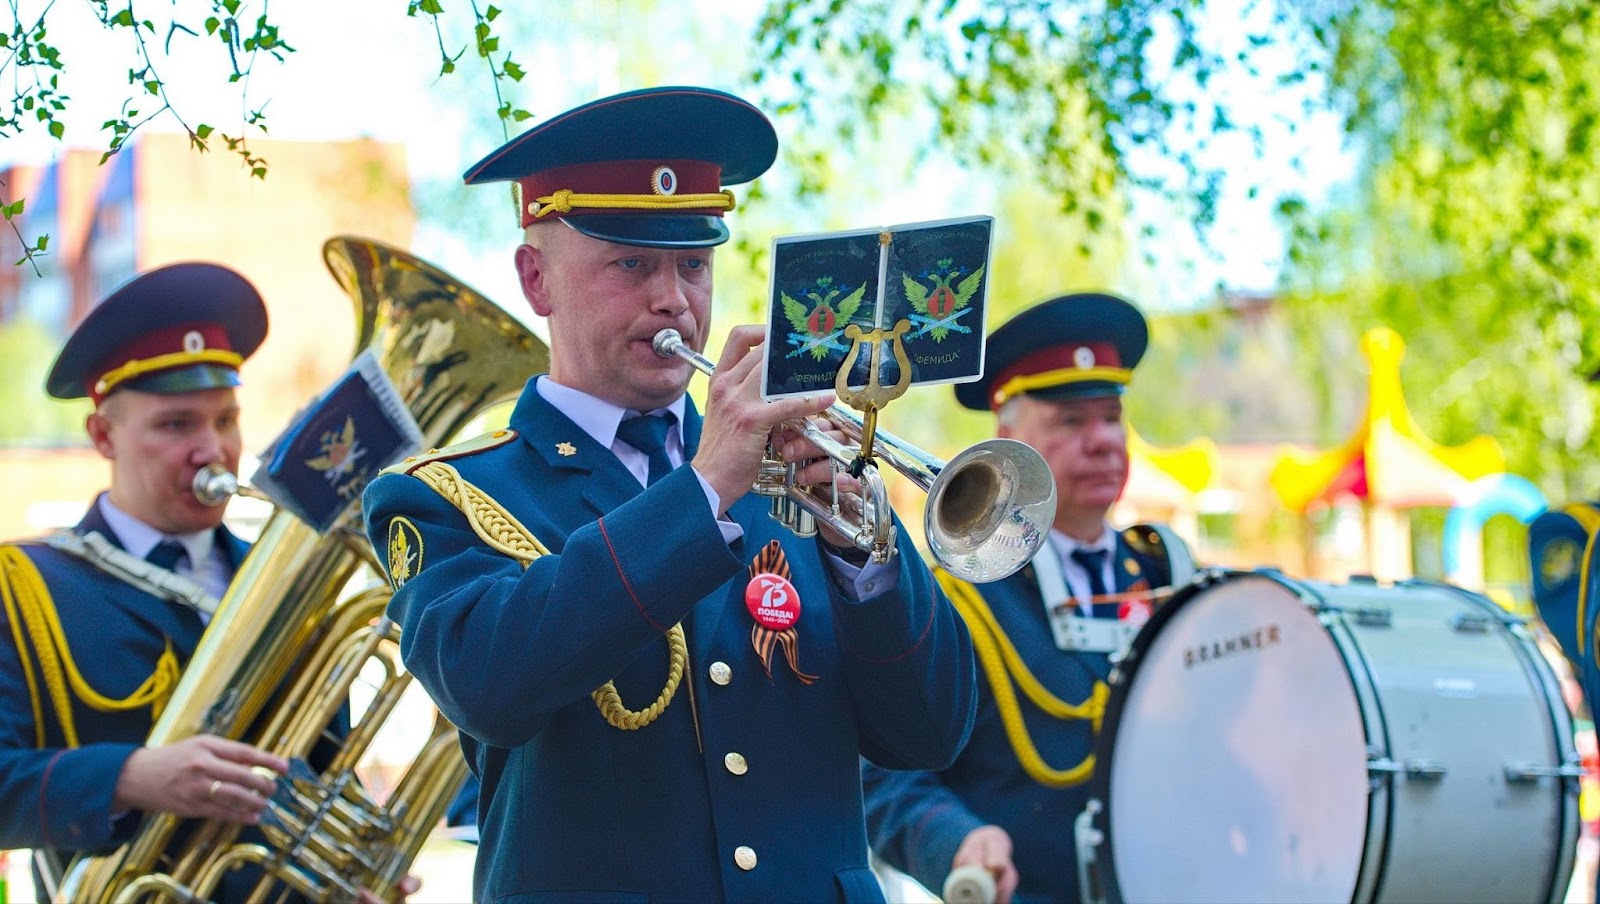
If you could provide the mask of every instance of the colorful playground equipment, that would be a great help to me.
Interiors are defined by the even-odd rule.
[[[1527,479],[1511,473],[1498,473],[1484,476],[1470,483],[1462,496],[1446,516],[1442,538],[1442,555],[1446,581],[1478,590],[1484,586],[1482,528],[1490,518],[1504,513],[1527,525],[1546,508],[1547,500],[1543,493]]]
[[[1217,471],[1218,449],[1212,439],[1201,437],[1178,446],[1157,447],[1145,440],[1130,426],[1128,430],[1129,480],[1119,504],[1139,514],[1133,517],[1117,519],[1124,522],[1142,520],[1166,523],[1193,546],[1197,542],[1200,493],[1210,486]]]
[[[1347,440],[1336,448],[1318,452],[1283,451],[1270,472],[1269,484],[1283,507],[1303,517],[1315,507],[1350,498],[1360,501],[1365,519],[1365,549],[1367,572],[1381,579],[1399,579],[1411,576],[1411,542],[1404,511],[1418,507],[1453,507],[1473,496],[1473,481],[1504,472],[1505,456],[1496,439],[1481,435],[1460,446],[1440,446],[1424,435],[1409,411],[1400,383],[1400,364],[1406,347],[1394,330],[1380,326],[1364,333],[1360,346],[1370,368],[1366,414]]]

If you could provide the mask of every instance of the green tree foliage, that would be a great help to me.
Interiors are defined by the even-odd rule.
[[[55,355],[57,342],[47,329],[30,320],[17,318],[0,329],[0,360],[6,363],[0,370],[0,397],[7,400],[6,406],[0,407],[0,445],[23,443],[78,444],[84,442],[82,423],[89,409],[87,403],[67,403],[46,397],[41,390],[44,378]]]
[[[131,58],[121,111],[101,125],[107,141],[102,161],[119,151],[143,125],[162,117],[172,118],[187,134],[194,149],[203,153],[219,144],[239,157],[253,177],[265,178],[269,163],[251,150],[250,139],[268,134],[267,103],[249,93],[250,74],[264,57],[282,64],[295,50],[272,17],[269,0],[174,0],[162,10],[160,4],[146,4],[137,12],[132,1],[81,0],[103,29],[126,35]],[[68,11],[54,0],[32,3],[14,0],[0,14],[0,84],[8,88],[9,99],[0,99],[0,139],[11,138],[31,128],[44,128],[53,138],[62,139],[72,98],[63,91],[61,79],[70,58],[52,35],[51,22]],[[522,80],[524,71],[508,50],[501,50],[495,24],[502,10],[471,0],[454,17],[470,22],[470,36],[464,39],[447,37],[442,0],[408,0],[404,15],[428,21],[438,39],[441,76],[454,72],[469,48],[488,70],[503,130],[531,116],[504,96],[500,85]],[[222,128],[195,120],[170,94],[162,72],[176,54],[192,54],[217,44],[223,51],[217,77],[236,87],[241,113],[236,127]],[[26,202],[0,183],[0,216],[23,245],[23,257],[16,264],[33,263],[48,251],[48,236],[23,237],[16,224]]]
[[[975,167],[1020,159],[1038,162],[1061,209],[1099,211],[1114,198],[1152,189],[1187,203],[1202,234],[1226,179],[1264,192],[1261,119],[1250,117],[1254,94],[1234,91],[1241,79],[1299,98],[1298,117],[1334,114],[1363,163],[1359,181],[1325,211],[1291,194],[1272,198],[1295,236],[1284,301],[1298,331],[1296,376],[1327,386],[1364,375],[1355,339],[1369,326],[1390,324],[1411,343],[1403,375],[1419,421],[1437,440],[1451,444],[1488,431],[1506,445],[1511,468],[1540,482],[1553,497],[1592,496],[1600,486],[1592,391],[1584,381],[1600,359],[1595,323],[1600,292],[1592,225],[1600,220],[1600,168],[1594,167],[1600,9],[1589,0],[1089,0],[1053,4],[1024,0],[771,0],[759,28],[763,90],[830,137],[852,144],[884,111],[919,105],[936,111],[936,127],[920,137]],[[1217,148],[1252,150],[1218,157]]]

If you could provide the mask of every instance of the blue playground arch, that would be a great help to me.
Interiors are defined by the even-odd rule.
[[[1443,528],[1442,543],[1443,565],[1447,580],[1456,576],[1467,544],[1480,544],[1482,527],[1491,517],[1507,513],[1527,525],[1547,507],[1547,500],[1539,489],[1525,478],[1509,473],[1485,475],[1472,482],[1463,496],[1463,501],[1449,511]]]

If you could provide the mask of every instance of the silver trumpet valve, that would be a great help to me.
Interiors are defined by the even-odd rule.
[[[984,441],[944,462],[884,430],[877,429],[872,458],[886,462],[929,495],[924,511],[925,536],[934,559],[954,577],[977,583],[1000,580],[1022,568],[1045,543],[1056,508],[1055,481],[1044,459],[1027,444],[1003,439]],[[858,445],[866,429],[861,415],[837,403],[821,415],[857,447],[840,443],[809,421],[786,422],[784,426],[806,436],[832,461],[835,479],[826,489],[794,485],[794,469],[770,451],[753,491],[774,497],[773,517],[800,533],[822,523],[849,537],[876,562],[886,562],[895,550],[896,530],[887,492],[877,468],[869,464],[860,473],[861,498],[849,501],[840,494],[837,477],[858,459]],[[708,376],[715,373],[715,363],[687,346],[678,331],[666,328],[653,336],[653,349],[661,358],[680,357]]]

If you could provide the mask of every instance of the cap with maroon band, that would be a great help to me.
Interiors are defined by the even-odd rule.
[[[628,92],[594,101],[553,117],[508,142],[469,168],[463,178],[468,185],[513,180],[520,190],[518,218],[522,227],[554,218],[591,237],[619,244],[665,248],[707,247],[723,243],[730,236],[722,215],[735,206],[734,195],[723,187],[751,181],[766,171],[776,157],[777,136],[768,118],[750,103],[726,92],[694,87],[663,87]]]
[[[991,334],[987,342],[984,376],[978,381],[956,385],[956,398],[965,407],[977,410],[998,410],[1007,399],[1023,394],[1036,398],[1057,400],[1121,394],[1147,348],[1149,331],[1144,316],[1129,301],[1105,293],[1077,293],[1052,298],[1022,311]]]
[[[161,395],[240,386],[239,366],[259,347],[267,332],[267,316],[262,297],[247,279],[228,268],[208,262],[177,263],[149,271],[123,284],[95,306],[74,331],[58,355],[45,384],[48,394],[59,399],[91,398],[96,404],[122,387]]]

